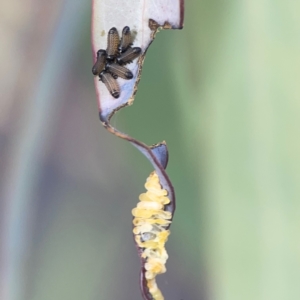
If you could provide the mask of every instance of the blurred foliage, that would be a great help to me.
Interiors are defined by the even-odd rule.
[[[186,2],[185,26],[182,31],[161,31],[148,51],[138,92],[133,106],[122,110],[113,118],[113,126],[149,144],[166,140],[170,154],[168,172],[175,188],[177,199],[177,209],[166,248],[170,256],[167,265],[168,272],[157,279],[166,299],[267,300],[294,300],[300,298],[299,212],[300,152],[299,132],[300,96],[299,78],[300,22],[297,14],[300,4],[295,1],[212,1],[204,0]],[[6,72],[1,87],[4,96],[0,103],[1,172],[2,208],[15,201],[17,205],[13,208],[21,213],[29,212],[28,229],[15,234],[16,246],[21,236],[25,241],[25,250],[19,254],[14,247],[10,255],[19,255],[21,260],[14,271],[18,280],[10,281],[12,294],[6,300],[89,299],[141,299],[138,285],[139,261],[131,235],[131,210],[143,188],[144,181],[152,170],[148,162],[131,145],[108,134],[99,121],[91,71],[90,22],[90,7],[85,3],[56,0],[46,5],[37,1],[26,2],[14,9],[14,3],[5,5],[6,15],[1,19],[8,39],[1,53]],[[9,275],[2,267],[1,278]],[[21,282],[25,291],[17,294]]]

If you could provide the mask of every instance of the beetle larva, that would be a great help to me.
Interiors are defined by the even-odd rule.
[[[119,48],[120,52],[125,52],[128,48],[128,47],[132,45],[133,38],[129,27],[127,26],[126,26],[123,28],[121,42]]]
[[[103,70],[105,68],[106,58],[107,55],[105,50],[100,49],[97,53],[97,58],[96,62],[93,67],[92,69],[92,73],[95,75],[99,75]]]
[[[114,98],[119,98],[120,94],[120,88],[117,81],[115,80],[111,74],[105,71],[102,71],[99,76],[101,81],[103,82],[110,93]]]
[[[125,64],[130,63],[141,54],[141,48],[137,47],[133,47],[132,49],[131,47],[123,53],[122,52],[118,58],[117,57],[117,62],[120,64]]]
[[[107,59],[112,60],[115,58],[118,53],[119,39],[119,34],[116,28],[114,27],[109,30],[107,40]]]
[[[131,71],[125,67],[115,63],[111,63],[106,65],[106,70],[110,72],[113,76],[116,75],[119,77],[123,78],[128,80],[133,78],[133,75]]]

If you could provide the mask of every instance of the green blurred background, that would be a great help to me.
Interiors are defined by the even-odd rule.
[[[170,154],[168,172],[176,191],[177,209],[171,229],[172,233],[166,247],[170,257],[167,263],[168,272],[157,279],[167,300],[300,300],[300,198],[300,38],[299,1],[277,1],[255,0],[241,1],[195,0],[186,2],[185,25],[183,31],[161,31],[148,51],[139,88],[134,105],[117,113],[112,122],[117,128],[149,144],[167,140]],[[146,178],[152,170],[147,160],[128,143],[107,133],[99,121],[91,65],[90,27],[91,1],[61,1],[14,0],[1,3],[0,16],[1,23],[0,178],[0,219],[1,225],[0,300],[141,300],[138,282],[140,264],[131,233],[131,210],[136,204]]]

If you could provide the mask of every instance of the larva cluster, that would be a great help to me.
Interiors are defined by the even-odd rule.
[[[107,50],[100,49],[97,53],[97,59],[92,69],[92,73],[96,76],[99,76],[99,80],[103,82],[110,93],[114,98],[119,98],[120,94],[120,88],[118,83],[116,79],[120,77],[124,79],[129,80],[133,78],[133,73],[127,68],[123,66],[130,63],[141,54],[141,48],[137,47],[131,47],[133,42],[133,38],[129,27],[127,25],[123,28],[121,40],[118,31],[115,27],[111,28],[108,33],[107,40]]]
[[[170,212],[164,210],[165,205],[169,204],[171,200],[167,197],[168,192],[161,187],[158,176],[156,172],[152,172],[148,178],[145,185],[147,192],[140,195],[139,198],[140,201],[132,211],[134,217],[133,221],[134,227],[133,231],[135,238],[135,240],[141,252],[141,257],[144,262],[145,276],[149,292],[154,300],[163,300],[164,298],[156,283],[155,277],[159,274],[166,272],[165,264],[168,258],[168,255],[165,249],[165,244],[170,233],[168,229],[171,223],[172,216]]]

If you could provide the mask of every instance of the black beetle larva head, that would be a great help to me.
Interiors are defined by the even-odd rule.
[[[113,97],[117,99],[118,97],[119,99],[120,93],[119,91],[115,91],[115,90],[111,92],[111,94]]]
[[[97,51],[97,59],[101,54],[101,56],[105,56],[106,58],[107,55],[106,50],[101,49]]]
[[[92,69],[92,73],[95,75],[98,75],[104,70],[106,61],[106,51],[102,49],[101,48],[98,52],[97,50],[97,59]]]
[[[133,77],[133,75],[131,71],[129,69],[128,72],[127,70],[125,74],[126,78],[127,79],[132,79]]]
[[[129,26],[125,26],[122,31],[122,35],[123,34],[125,35],[130,34],[130,27]]]
[[[100,80],[103,82],[110,93],[114,98],[119,98],[120,94],[120,88],[118,83],[113,77],[111,74],[105,71],[102,71],[99,76]]]
[[[131,47],[123,53],[122,52],[118,58],[117,57],[117,62],[121,65],[130,63],[141,54],[141,48],[139,47],[135,47],[131,48]]]
[[[117,27],[113,27],[109,30],[108,34],[113,34],[117,32],[118,33],[117,29],[115,28]]]
[[[121,52],[125,52],[129,47],[130,46],[132,45],[133,39],[130,29],[128,26],[125,26],[122,31],[122,35],[121,42],[119,48],[119,49]]]
[[[132,49],[133,53],[137,54],[135,55],[140,55],[141,51],[141,48],[139,47],[135,47],[133,48]]]
[[[133,78],[133,75],[131,71],[125,67],[120,65],[116,63],[110,63],[106,65],[107,72],[108,70],[113,76],[116,75],[118,76],[116,77],[121,77],[121,78],[129,80]]]
[[[108,60],[112,60],[117,56],[118,52],[119,43],[120,43],[119,39],[119,35],[117,29],[114,27],[109,30],[107,38],[107,58]]]

